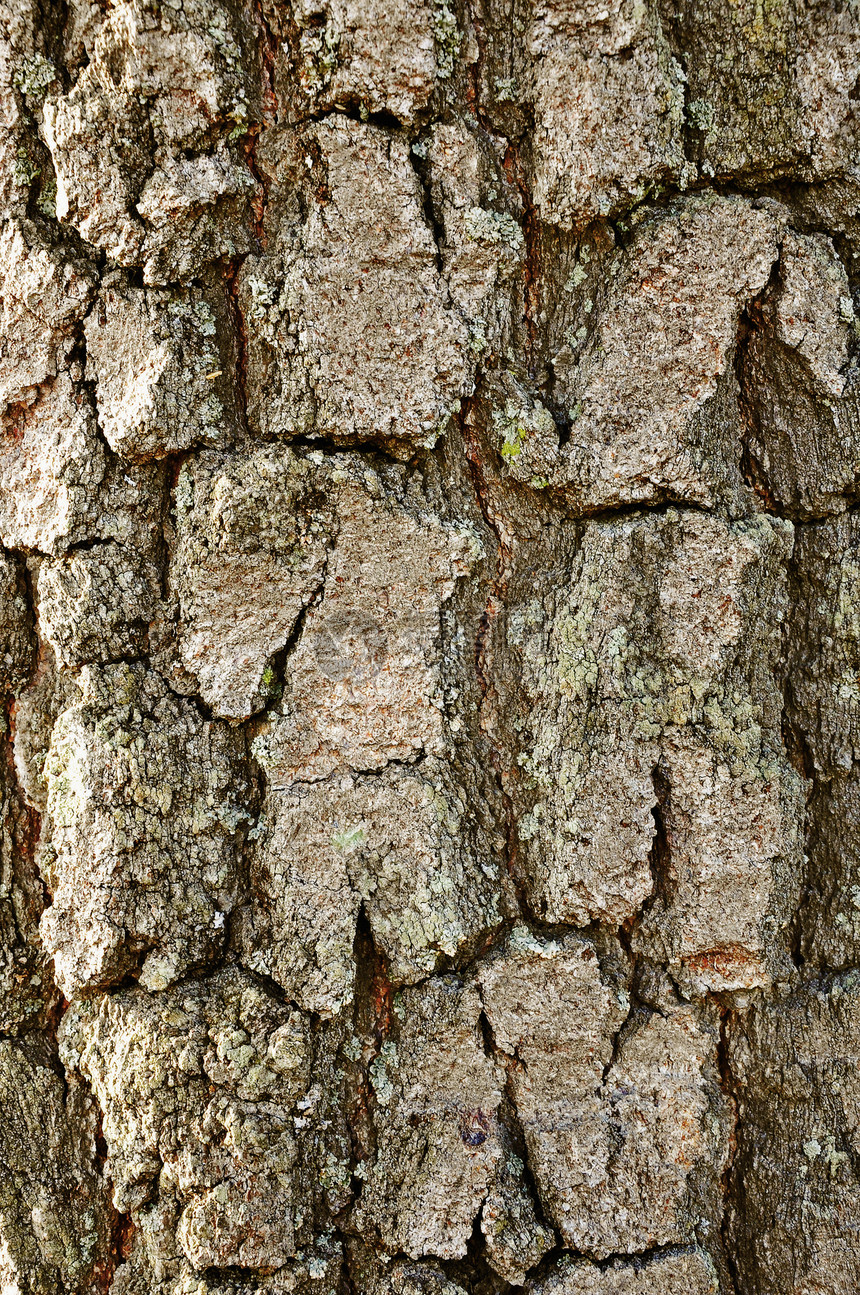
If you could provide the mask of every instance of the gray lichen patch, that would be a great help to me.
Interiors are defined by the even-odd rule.
[[[765,984],[786,954],[781,949],[797,883],[802,805],[799,781],[784,756],[779,728],[781,701],[773,676],[785,612],[790,525],[763,516],[732,524],[698,513],[669,513],[589,524],[580,545],[507,621],[507,644],[493,670],[508,733],[515,735],[506,776],[517,815],[523,877],[534,912],[548,921],[628,920],[656,893],[640,939],[706,985]],[[651,868],[656,812],[665,812],[669,855],[664,877]]]
[[[234,432],[233,388],[225,376],[233,361],[226,302],[221,294],[189,290],[136,289],[118,282],[104,289],[86,323],[87,375],[94,380],[99,421],[109,445],[123,458],[137,463],[187,449],[193,445],[218,446],[231,442]]]
[[[318,124],[269,136],[258,160],[272,179],[266,222],[266,254],[247,258],[239,279],[239,297],[248,337],[249,414],[253,427],[266,436],[318,435],[345,444],[374,441],[408,458],[411,446],[432,446],[471,387],[466,324],[451,305],[437,266],[437,249],[423,211],[423,196],[404,141],[376,127],[333,115]]]
[[[720,1174],[728,1155],[729,1110],[718,1085],[716,1013],[701,1015],[681,1004],[661,1012],[631,1012],[621,948],[598,950],[591,942],[573,934],[551,940],[520,927],[477,971],[484,1006],[498,1049],[513,1059],[509,1081],[542,1205],[570,1248],[603,1257],[692,1240],[701,1208],[717,1211]]]
[[[334,1085],[324,1091],[319,1081],[332,1082],[331,1066],[312,1037],[308,1018],[270,994],[247,974],[228,967],[207,981],[191,983],[156,997],[137,989],[96,1000],[82,1000],[65,1016],[60,1036],[64,1064],[81,1072],[90,1082],[102,1108],[115,1204],[138,1219],[150,1235],[149,1276],[166,1260],[183,1260],[196,1272],[234,1267],[272,1272],[301,1254],[325,1173],[331,1176],[344,1150]],[[152,1226],[152,1211],[160,1212],[161,1232]]]
[[[13,1042],[2,1038],[0,1042],[0,1280],[5,1291],[35,1295],[96,1295],[103,1287],[101,1278],[110,1261],[112,1219],[107,1184],[94,1164],[98,1111],[96,1103],[78,1084],[66,1085],[56,1071],[56,1060],[41,1041]]]
[[[223,946],[226,915],[235,903],[238,886],[235,856],[236,829],[247,813],[240,805],[244,787],[237,767],[238,747],[225,725],[203,721],[192,704],[175,697],[144,664],[83,668],[78,699],[62,711],[54,727],[44,770],[48,797],[38,856],[54,900],[42,919],[42,936],[55,961],[58,981],[68,997],[84,986],[109,984],[141,965],[141,983],[154,990],[170,985],[191,968],[207,964]]]

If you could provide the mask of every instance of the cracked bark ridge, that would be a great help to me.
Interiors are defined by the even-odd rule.
[[[471,387],[466,325],[453,307],[439,270],[437,249],[423,214],[423,196],[405,140],[382,129],[336,116],[300,129],[271,135],[257,151],[258,164],[267,171],[271,185],[265,222],[266,252],[243,263],[239,299],[249,339],[250,420],[254,430],[267,437],[321,436],[346,444],[373,440],[408,458],[411,446],[432,446]]]
[[[13,1295],[847,1295],[857,1289],[857,1017],[860,928],[858,709],[860,184],[858,1],[643,0],[0,0],[0,1288]]]
[[[507,942],[478,972],[485,1009],[500,1051],[513,1059],[510,1074],[511,1095],[521,1121],[530,1162],[542,1204],[569,1248],[602,1258],[692,1239],[698,1210],[713,1211],[727,1154],[729,1111],[719,1087],[716,1059],[718,1033],[713,1012],[698,1013],[685,1003],[657,1012],[631,1010],[628,973],[620,946],[599,949],[577,934],[549,940],[517,927]]]

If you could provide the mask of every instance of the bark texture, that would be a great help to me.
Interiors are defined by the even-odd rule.
[[[0,0],[0,1289],[3,1295],[769,1295],[857,1295],[860,1274],[860,322],[860,3],[843,0]]]

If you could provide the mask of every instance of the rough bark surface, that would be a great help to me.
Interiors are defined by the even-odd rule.
[[[857,1295],[860,1269],[860,2],[832,0],[0,0],[0,1290],[3,1295],[719,1295]]]

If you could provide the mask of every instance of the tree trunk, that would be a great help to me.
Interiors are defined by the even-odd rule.
[[[846,0],[0,0],[1,145],[0,544],[0,1289],[4,1295],[658,1295],[855,1295],[860,1288],[860,541],[860,2]]]

